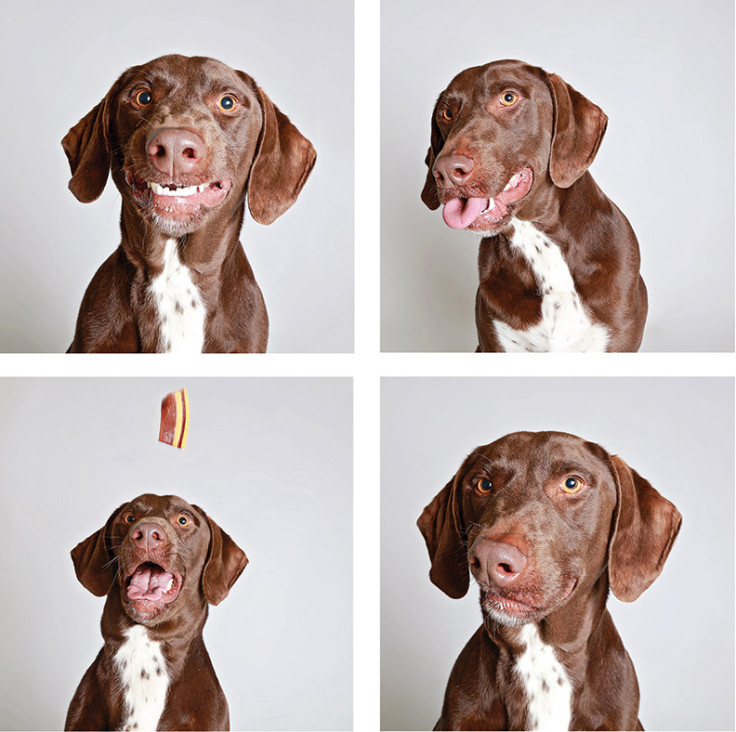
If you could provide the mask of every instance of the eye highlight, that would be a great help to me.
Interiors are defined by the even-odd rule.
[[[152,95],[149,89],[141,89],[133,93],[132,99],[133,103],[137,108],[141,108],[150,105],[152,101]]]
[[[235,110],[239,106],[239,102],[235,96],[231,94],[224,94],[217,100],[217,106],[222,112],[229,113]]]
[[[178,516],[177,520],[177,524],[183,527],[189,526],[191,523],[191,519],[186,514],[182,514]]]
[[[453,113],[448,107],[444,107],[439,111],[438,116],[440,120],[445,122],[449,122],[453,120]]]
[[[507,107],[513,106],[517,102],[519,98],[518,94],[512,91],[506,91],[501,94],[499,101],[502,106]]]
[[[572,475],[565,478],[560,485],[561,490],[568,494],[574,494],[579,492],[585,486],[585,482],[577,476]]]
[[[131,525],[135,523],[136,521],[135,514],[132,512],[128,511],[123,515],[122,519],[123,523]]]
[[[493,485],[492,481],[486,478],[482,478],[477,480],[475,484],[475,488],[476,492],[480,495],[489,495],[493,490]]]

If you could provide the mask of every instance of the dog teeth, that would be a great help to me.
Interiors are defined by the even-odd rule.
[[[514,187],[518,184],[521,178],[521,173],[518,173],[513,176],[503,190],[505,191],[509,190]]]
[[[209,185],[205,183],[199,185],[172,189],[154,182],[147,182],[148,188],[153,191],[154,194],[159,195],[175,197],[184,197],[193,195],[197,193],[202,193]]]
[[[490,198],[489,201],[487,208],[483,211],[482,211],[481,215],[489,212],[493,210],[495,206],[495,202],[494,198]]]
[[[172,577],[165,591],[166,592],[170,592],[174,585],[174,578]]]

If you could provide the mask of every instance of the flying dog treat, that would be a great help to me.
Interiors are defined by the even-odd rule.
[[[166,395],[162,401],[161,408],[161,416],[159,440],[160,441],[178,448],[185,448],[187,439],[189,424],[189,407],[187,390],[185,388]]]

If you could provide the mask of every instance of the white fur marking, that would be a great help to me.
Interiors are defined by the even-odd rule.
[[[573,280],[560,248],[550,240],[530,222],[513,219],[514,230],[510,245],[520,251],[531,267],[539,289],[542,294],[541,321],[525,330],[517,330],[500,320],[493,321],[501,347],[507,352],[533,351],[584,352],[605,352],[608,341],[608,332],[603,325],[593,323],[582,305]]]
[[[115,657],[124,699],[124,715],[120,729],[141,732],[156,729],[165,705],[169,681],[165,659],[159,642],[150,639],[146,628],[136,623],[125,632],[127,639],[120,647]]]
[[[154,297],[158,310],[161,351],[173,353],[201,353],[204,342],[204,328],[206,316],[206,309],[198,289],[192,279],[190,269],[179,260],[177,239],[167,239],[163,259],[163,272],[151,281],[150,290]]]
[[[516,670],[522,681],[526,693],[528,708],[528,729],[532,730],[556,732],[569,729],[571,718],[572,687],[564,667],[557,659],[553,648],[542,641],[537,628],[534,624],[527,624],[520,630],[520,639],[527,646],[516,662]]]

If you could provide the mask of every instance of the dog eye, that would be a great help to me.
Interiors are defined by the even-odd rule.
[[[493,484],[490,480],[485,478],[481,478],[476,482],[475,487],[477,492],[481,495],[487,495],[491,493],[493,489]]]
[[[452,121],[453,115],[449,108],[445,107],[440,110],[438,115],[441,120],[447,122]]]
[[[585,484],[583,480],[576,476],[569,476],[562,482],[560,486],[562,490],[566,493],[570,494],[574,494],[578,492],[583,488]]]
[[[519,97],[515,92],[507,91],[502,94],[500,98],[500,102],[502,106],[509,107],[515,104]]]
[[[127,524],[132,524],[136,523],[135,514],[131,512],[127,512],[122,516],[122,521]]]
[[[224,112],[232,112],[238,105],[238,101],[233,95],[229,94],[223,94],[217,102],[217,105],[220,110]]]
[[[178,516],[177,521],[178,524],[183,527],[189,526],[191,522],[190,518],[186,515],[182,514]]]
[[[149,105],[152,101],[152,95],[148,89],[142,89],[135,92],[132,98],[135,106],[140,108]]]

